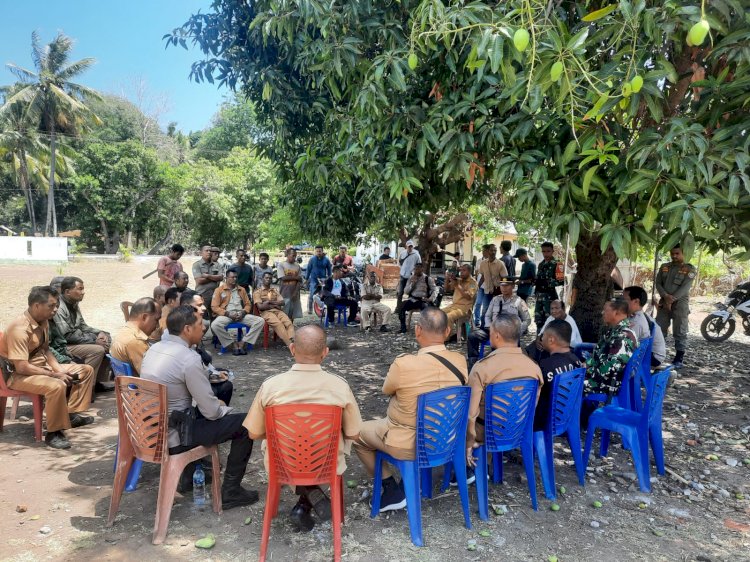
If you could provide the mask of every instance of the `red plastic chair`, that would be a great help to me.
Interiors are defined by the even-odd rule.
[[[268,349],[269,345],[269,338],[271,329],[267,321],[264,325],[263,346],[264,349]],[[257,306],[257,304],[253,304],[253,315],[260,317],[260,311]],[[274,330],[273,336],[273,340],[276,341],[278,340],[278,336]]]
[[[273,406],[266,409],[266,437],[268,450],[269,482],[267,492],[260,552],[260,562],[265,562],[272,519],[277,515],[282,485],[298,486],[330,485],[334,542],[334,559],[338,561],[341,557],[341,527],[344,517],[343,479],[337,473],[338,446],[341,433],[341,408],[335,406],[302,404],[294,404]]]
[[[180,476],[186,466],[190,463],[211,455],[214,476],[211,491],[214,513],[222,514],[220,474],[220,467],[217,446],[199,446],[177,455],[170,455],[168,449],[167,394],[165,385],[135,377],[117,376],[114,381],[118,415],[119,435],[119,448],[107,525],[113,525],[129,472],[135,459],[160,464],[161,469],[155,521],[152,544],[162,544],[166,536],[175,494]]]
[[[17,391],[8,387],[5,379],[6,373],[4,367],[0,373],[0,431],[3,431],[7,400],[9,398],[15,398],[15,404],[12,409],[15,418],[15,413],[18,403],[21,399],[32,401],[35,433],[35,439],[37,442],[42,440],[43,402],[43,395],[37,394],[33,394],[23,391]],[[0,332],[0,339],[4,338],[4,334]]]

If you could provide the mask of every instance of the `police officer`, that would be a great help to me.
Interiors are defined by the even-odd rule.
[[[540,332],[547,318],[550,314],[550,306],[552,301],[559,299],[555,288],[562,285],[563,281],[558,279],[556,274],[557,270],[557,261],[553,258],[554,246],[551,242],[544,242],[540,245],[544,260],[538,265],[535,283],[536,302],[535,309],[535,321],[537,328],[537,333]]]
[[[682,248],[678,245],[670,250],[671,263],[662,264],[656,277],[655,285],[661,299],[658,305],[656,320],[666,338],[671,322],[674,336],[676,353],[673,362],[674,368],[678,369],[682,367],[687,344],[689,305],[689,292],[697,272],[693,265],[685,263]]]

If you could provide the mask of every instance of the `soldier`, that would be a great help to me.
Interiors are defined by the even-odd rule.
[[[550,306],[552,301],[558,299],[556,287],[562,285],[563,281],[557,279],[557,261],[553,258],[554,245],[550,242],[545,242],[541,244],[541,249],[544,259],[538,266],[535,284],[536,299],[535,314],[535,321],[537,328],[537,333],[540,332],[547,318],[550,314]]]
[[[682,367],[687,344],[689,305],[689,292],[696,275],[696,269],[693,265],[684,263],[684,256],[680,245],[676,245],[670,252],[671,263],[662,264],[656,277],[655,286],[661,298],[658,307],[656,321],[666,338],[671,321],[674,336],[676,353],[673,362],[674,368],[678,369]]]

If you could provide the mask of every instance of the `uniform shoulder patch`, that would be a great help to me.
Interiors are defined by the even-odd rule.
[[[661,266],[661,272],[668,273],[670,269],[669,265],[667,264],[665,264]]]

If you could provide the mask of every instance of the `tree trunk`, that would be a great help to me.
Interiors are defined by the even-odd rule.
[[[52,127],[50,133],[50,168],[49,185],[47,201],[47,208],[45,230],[45,236],[57,236],[57,223],[55,209],[54,187],[55,177],[56,155],[56,140],[54,127]]]
[[[25,150],[21,149],[19,154],[20,176],[20,181],[22,189],[24,193],[32,231],[32,235],[36,234],[37,229],[35,216],[34,205],[28,173]]]
[[[436,226],[435,223],[439,217],[429,212],[427,218],[421,228],[412,235],[413,240],[425,266],[425,272],[429,274],[433,256],[443,248],[452,243],[460,241],[464,238],[469,219],[468,215],[461,213]],[[400,243],[405,243],[409,238],[407,228],[402,228],[399,233]]]
[[[600,238],[598,234],[582,233],[576,246],[577,272],[573,281],[573,291],[575,295],[575,301],[570,312],[578,325],[583,341],[588,342],[597,342],[602,324],[602,310],[604,303],[613,295],[613,283],[611,277],[611,273],[617,263],[617,258],[611,245],[602,255],[600,247]]]

